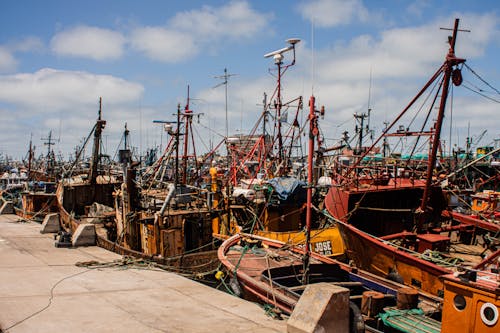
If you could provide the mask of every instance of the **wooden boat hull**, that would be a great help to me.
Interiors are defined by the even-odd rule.
[[[354,263],[358,267],[362,269],[384,277],[402,278],[405,284],[436,295],[441,296],[443,292],[443,283],[439,277],[444,274],[448,274],[453,271],[416,257],[403,250],[398,249],[379,239],[373,237],[346,223],[338,222],[338,226],[342,235],[347,251],[347,255]]]
[[[112,207],[114,203],[113,193],[118,183],[94,184],[82,184],[66,185],[61,182],[58,186],[56,193],[58,207],[62,224],[64,228],[72,233],[76,231],[80,222],[75,216],[81,216],[86,214],[85,209],[93,203],[96,202]]]
[[[409,250],[390,245],[388,241],[381,239],[389,235],[403,235],[408,234],[414,237],[422,236],[406,231],[415,229],[415,210],[418,206],[423,189],[422,181],[415,182],[405,178],[390,181],[387,186],[376,186],[372,185],[365,188],[357,188],[345,189],[341,187],[331,187],[325,199],[325,206],[330,214],[339,222],[337,224],[343,239],[347,257],[359,268],[381,276],[401,281],[405,284],[439,296],[443,295],[443,284],[438,276],[451,273],[451,270],[426,260],[422,259],[423,256]],[[437,226],[441,217],[440,213],[446,205],[440,188],[432,187],[429,202],[433,204],[432,214],[427,217],[424,229],[430,229]],[[417,242],[412,245],[418,247]]]
[[[219,263],[216,250],[212,250],[194,253],[179,253],[175,255],[167,257],[160,255],[156,253],[150,254],[122,246],[116,242],[109,239],[96,229],[96,245],[121,255],[139,258],[154,262],[160,265],[165,269],[189,276],[203,278],[206,272],[211,273],[218,267]],[[83,212],[83,206],[92,204],[91,193],[98,193],[95,197],[99,198],[107,204],[113,200],[112,194],[116,184],[103,184],[103,186],[92,186],[85,184],[81,184],[67,187],[60,185],[57,190],[57,194],[60,216],[63,227],[69,232],[74,233],[82,221],[67,211],[65,207],[70,207],[80,212]],[[86,198],[90,199],[86,201],[82,201]],[[66,206],[64,205],[66,199]]]
[[[20,216],[27,219],[34,219],[42,221],[45,215],[58,211],[58,207],[55,193],[39,193],[25,192],[21,193],[22,207],[20,208],[15,207],[15,211],[16,215]]]
[[[258,269],[256,260],[243,261],[243,260],[228,256],[229,249],[236,245],[244,238],[261,241],[264,247],[275,248],[280,248],[284,246],[284,243],[274,240],[254,235],[246,235],[238,234],[229,238],[219,247],[218,254],[219,259],[222,264],[237,280],[242,289],[244,298],[251,300],[257,300],[264,303],[273,305],[285,313],[291,313],[301,295],[299,295],[288,291],[282,286],[270,283],[269,280],[259,278],[257,273],[262,267]],[[396,296],[399,289],[404,288],[404,285],[380,277],[371,273],[358,270],[341,263],[334,259],[312,252],[311,258],[323,264],[323,268],[317,265],[316,270],[332,269],[332,276],[338,275],[353,281],[359,282],[364,286],[383,293]],[[292,251],[297,254],[295,263],[285,259],[272,267],[268,268],[267,272],[264,268],[264,274],[277,267],[283,269],[294,265],[297,274],[300,274],[301,259],[302,249],[291,247]],[[441,299],[425,293],[420,293],[422,302],[432,307],[439,307]]]
[[[500,332],[500,282],[498,273],[494,273],[485,271],[478,271],[473,279],[461,276],[448,275],[443,277],[445,289],[444,295],[442,325],[442,333],[459,333],[464,332],[487,333]]]
[[[166,258],[161,256],[154,255],[150,255],[124,247],[103,237],[98,235],[97,238],[97,244],[98,246],[121,255],[144,259],[162,265],[164,269],[178,273],[182,275],[188,275],[191,277],[204,278],[207,274],[212,275],[219,265],[219,261],[217,255],[217,250],[213,250],[201,252],[180,255]]]
[[[345,255],[345,249],[339,229],[335,226],[326,228],[311,230],[310,236],[311,240],[311,250],[316,253],[339,259]],[[295,246],[299,246],[305,244],[305,233],[301,231],[280,232],[264,231],[259,230],[254,233],[259,236],[276,240]]]

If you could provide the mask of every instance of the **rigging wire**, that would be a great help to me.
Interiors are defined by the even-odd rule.
[[[500,91],[492,86],[487,82],[478,74],[470,67],[465,63],[462,64],[470,71],[481,81],[496,92],[496,93],[500,95]]]
[[[497,100],[484,94],[479,91],[477,91],[468,86],[464,84],[461,85],[465,88],[485,98],[497,103],[500,103],[500,100]]]
[[[410,123],[410,125],[414,122],[417,116],[423,108],[423,107],[427,102],[430,97],[433,93],[436,88],[437,87],[438,87],[435,94],[425,119],[421,127],[420,132],[423,132],[426,125],[428,121],[435,104],[439,96],[439,92],[440,92],[444,81],[444,77],[442,80],[436,81],[435,82],[429,93],[423,102]],[[409,161],[414,154],[417,148],[417,146],[420,140],[420,136],[418,136],[412,149],[410,155]]]

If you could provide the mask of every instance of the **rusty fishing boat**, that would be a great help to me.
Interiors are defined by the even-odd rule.
[[[418,293],[416,289],[404,287],[403,285],[351,267],[332,258],[312,251],[311,243],[312,207],[312,186],[307,186],[306,223],[304,233],[305,243],[299,246],[251,234],[238,234],[225,241],[218,250],[219,259],[231,278],[229,284],[232,292],[249,300],[254,300],[268,305],[274,315],[279,316],[283,313],[290,316],[308,286],[323,282],[333,286],[349,288],[349,301],[348,305],[350,332],[363,332],[370,327],[380,332],[385,331],[386,325],[380,318],[383,313],[396,323],[392,326],[404,326],[404,321],[413,321],[432,332],[440,332],[440,323],[433,317],[439,317],[441,299],[428,294]],[[308,182],[312,184],[313,176],[312,170],[315,135],[317,135],[316,118],[319,111],[315,109],[315,98],[311,97],[309,103],[310,108],[309,117],[310,125],[309,129]],[[414,301],[397,306],[396,299],[405,299],[409,294]],[[225,284],[223,276],[219,273],[222,283]],[[412,332],[412,330],[403,330],[403,332]]]
[[[121,179],[109,172],[109,167],[104,167],[101,149],[101,136],[107,122],[102,119],[102,97],[99,102],[98,118],[82,146],[76,153],[75,159],[58,183],[56,193],[60,223],[63,230],[56,245],[63,247],[69,247],[73,245],[95,245],[99,239],[114,239],[115,229],[113,217],[109,212],[109,207],[113,207],[114,200],[113,193],[121,184]],[[92,156],[89,164],[83,163],[81,158],[86,145],[93,136]],[[85,228],[89,234],[82,243],[76,243],[71,237],[76,238]]]
[[[498,226],[489,224],[487,228],[473,221],[458,220],[442,216],[449,206],[435,170],[438,163],[437,153],[440,145],[440,137],[450,82],[458,86],[462,83],[461,67],[465,60],[455,56],[455,45],[457,38],[459,20],[456,19],[452,34],[449,38],[449,51],[443,64],[398,117],[385,129],[383,133],[364,154],[354,157],[346,163],[338,163],[334,169],[333,183],[325,199],[325,209],[336,220],[344,241],[349,259],[358,267],[379,275],[391,278],[424,291],[443,296],[443,282],[440,277],[458,270],[471,269],[498,248]],[[407,162],[394,160],[390,163],[367,163],[365,158],[380,140],[390,135],[408,137],[413,135],[429,137],[430,151],[425,170],[408,167]],[[439,109],[435,124],[427,131],[410,132],[405,127],[392,134],[388,133],[398,121],[433,84],[438,88],[428,100],[432,101],[424,125],[430,117],[434,104],[439,101]]]
[[[162,124],[171,137],[162,155],[152,165],[140,170],[137,163],[129,163],[124,183],[115,192],[114,213],[116,224],[116,238],[112,241],[100,240],[101,245],[119,253],[148,258],[181,273],[194,274],[199,277],[210,274],[217,267],[216,242],[211,236],[225,211],[217,204],[222,196],[220,182],[217,178],[217,172],[207,167],[210,158],[197,156],[194,141],[193,119],[201,115],[194,112],[190,107],[189,86],[186,106],[182,109],[178,104],[176,121],[153,121]],[[210,175],[204,174],[209,169]]]
[[[306,220],[310,220],[310,240],[313,251],[334,257],[342,257],[344,253],[344,246],[338,229],[316,210],[305,211],[309,194],[315,208],[322,203],[327,187],[320,185],[324,170],[321,166],[321,156],[319,152],[323,139],[319,127],[319,118],[324,116],[325,108],[314,109],[304,122],[300,121],[304,105],[302,96],[285,101],[282,92],[284,74],[297,62],[295,48],[300,39],[292,38],[287,40],[287,47],[268,53],[264,57],[273,59],[276,67],[276,87],[269,100],[264,93],[263,111],[249,135],[228,138],[228,149],[230,156],[229,176],[231,221],[235,222],[239,230],[296,245],[306,243],[305,234]],[[317,150],[304,155],[302,138],[308,126],[312,126],[310,149],[317,145]],[[310,100],[305,109],[314,107],[314,100]],[[285,54],[291,54],[291,61],[285,61]],[[314,190],[307,195],[309,186]],[[221,230],[236,230],[226,227]],[[311,160],[307,162],[308,156],[312,156]]]

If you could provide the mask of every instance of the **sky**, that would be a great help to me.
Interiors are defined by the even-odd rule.
[[[103,141],[107,154],[115,156],[126,123],[129,130],[131,145],[141,152],[153,147],[164,147],[168,138],[162,127],[152,120],[173,120],[179,102],[184,108],[189,85],[192,111],[201,114],[195,125],[199,153],[220,142],[225,133],[225,90],[220,77],[226,68],[231,75],[228,82],[228,131],[230,135],[249,133],[261,114],[264,91],[270,97],[276,84],[275,67],[272,58],[264,58],[264,54],[287,46],[286,39],[297,38],[295,65],[289,68],[282,79],[284,102],[302,95],[305,101],[314,93],[317,105],[325,105],[326,114],[320,123],[326,146],[333,146],[347,129],[354,136],[354,113],[365,113],[371,108],[370,126],[376,137],[382,130],[385,122],[394,119],[441,65],[448,50],[447,39],[450,32],[439,28],[452,28],[455,18],[460,18],[460,28],[471,32],[459,32],[455,55],[465,59],[468,67],[462,69],[464,85],[453,88],[453,102],[449,103],[443,131],[445,146],[464,146],[467,135],[485,145],[500,137],[499,114],[500,69],[497,60],[500,54],[500,3],[494,0],[476,1],[451,0],[385,1],[337,0],[284,1],[228,1],[100,0],[72,1],[0,0],[0,154],[19,159],[26,156],[30,139],[36,147],[36,155],[45,154],[47,147],[44,143],[50,132],[56,140],[53,151],[67,159],[90,132],[96,119],[101,96],[103,118],[107,121]],[[286,51],[284,63],[289,65],[293,54]]]

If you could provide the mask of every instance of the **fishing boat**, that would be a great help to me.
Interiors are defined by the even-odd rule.
[[[102,98],[100,98],[98,116],[96,122],[76,156],[74,161],[70,167],[64,174],[58,184],[56,192],[57,202],[59,209],[59,217],[62,228],[70,235],[75,235],[80,228],[88,227],[92,230],[90,238],[85,241],[84,245],[95,245],[98,238],[112,238],[114,232],[112,216],[104,214],[102,207],[113,207],[114,200],[113,193],[121,185],[121,181],[109,173],[105,174],[102,162],[102,155],[100,149],[102,132],[107,122],[102,119]],[[80,158],[86,145],[93,135],[93,144],[91,161],[88,169],[79,168],[81,162]],[[56,245],[63,246],[73,246],[69,236],[61,237]]]
[[[307,256],[305,249],[292,246],[286,243],[250,234],[237,234],[225,241],[218,250],[218,257],[230,278],[227,286],[231,292],[248,300],[266,304],[269,312],[276,316],[292,314],[307,286],[322,282],[349,289],[350,309],[350,332],[363,332],[367,331],[378,332],[391,331],[392,327],[407,325],[407,329],[400,332],[415,332],[408,328],[408,323],[431,332],[440,332],[439,316],[442,299],[425,293],[417,293],[416,290],[367,272],[349,266],[329,257],[312,252]],[[402,301],[405,293],[415,300],[408,303]],[[309,257],[307,266],[304,266],[304,257]],[[226,284],[223,277],[222,283]]]
[[[499,273],[500,263],[499,259],[500,251],[497,251],[493,256],[476,266],[474,270],[451,274],[446,275],[442,277],[444,282],[444,300],[443,305],[442,328],[441,332],[445,333],[458,332],[475,332],[479,333],[492,332],[497,332],[500,328],[500,277]]]
[[[302,295],[310,285],[323,282],[331,285],[349,288],[349,304],[345,311],[349,314],[350,332],[365,332],[365,325],[382,332],[387,328],[404,325],[404,321],[413,321],[426,328],[430,332],[440,332],[440,323],[431,316],[439,316],[441,300],[428,294],[419,293],[414,289],[406,288],[401,284],[349,266],[330,257],[312,251],[312,201],[313,187],[308,185],[307,189],[305,210],[306,220],[304,234],[305,243],[298,246],[292,243],[287,243],[251,234],[237,234],[225,241],[218,250],[218,258],[231,278],[229,283],[231,291],[249,300],[254,300],[268,305],[275,315],[279,316],[283,313],[288,315],[292,314]],[[309,169],[307,181],[312,185],[313,175],[312,170],[315,134],[317,134],[316,119],[318,112],[315,108],[315,99],[313,95],[309,102],[310,110],[309,115],[310,125],[309,130],[308,161]],[[413,302],[397,305],[397,299],[403,299],[406,294],[412,294]],[[225,284],[222,273],[218,273],[221,283]],[[341,305],[334,303],[333,307]]]
[[[158,120],[153,122],[162,124],[171,137],[161,157],[145,169],[139,169],[138,163],[129,163],[125,166],[126,172],[125,182],[114,192],[114,212],[116,231],[114,239],[99,239],[99,245],[122,254],[144,257],[183,273],[192,273],[198,276],[210,274],[217,266],[216,244],[212,236],[215,221],[219,221],[223,212],[218,203],[218,198],[222,196],[216,170],[210,170],[210,175],[202,174],[202,170],[210,161],[210,157],[202,161],[196,155],[192,126],[193,118],[200,117],[190,107],[189,86],[186,106],[182,109],[178,104],[177,119],[173,121]],[[206,186],[202,188],[203,179],[207,179]],[[122,151],[128,151],[125,146]]]
[[[330,215],[336,220],[344,241],[349,259],[358,267],[379,275],[393,279],[427,292],[437,295],[443,296],[443,282],[439,277],[463,268],[471,268],[494,251],[498,244],[494,241],[497,228],[485,229],[478,224],[471,224],[449,218],[443,219],[442,212],[447,210],[447,201],[435,173],[440,136],[450,81],[459,86],[462,81],[460,66],[466,61],[455,56],[455,44],[460,20],[456,19],[453,34],[449,39],[450,49],[443,64],[424,87],[396,119],[385,129],[383,133],[364,154],[359,156],[351,163],[338,163],[333,183],[325,199],[325,207]],[[407,162],[394,160],[390,163],[364,163],[366,157],[372,149],[384,137],[388,136],[391,129],[410,108],[438,78],[442,78],[437,85],[440,89],[435,93],[432,105],[439,100],[440,104],[436,122],[428,132],[410,133],[404,126],[392,135],[407,137],[413,135],[429,137],[430,149],[425,172],[415,168],[409,168]]]
[[[344,246],[339,232],[336,226],[331,224],[316,210],[306,210],[308,198],[316,208],[320,205],[326,192],[327,186],[322,186],[320,181],[322,174],[320,154],[315,153],[320,150],[323,139],[320,133],[318,121],[325,113],[324,107],[315,110],[314,98],[309,100],[309,115],[303,125],[299,120],[305,104],[301,95],[285,102],[282,93],[282,80],[285,74],[296,62],[295,48],[300,39],[287,39],[287,47],[268,53],[264,57],[273,58],[277,75],[276,88],[270,99],[264,94],[263,112],[252,130],[250,135],[230,138],[228,148],[230,155],[230,175],[231,197],[230,210],[232,218],[242,231],[286,242],[294,245],[305,244],[306,240],[305,232],[307,220],[310,221],[310,240],[313,251],[326,255],[341,258],[344,254]],[[309,153],[310,159],[303,154],[301,138],[306,130],[310,127]],[[290,63],[284,61],[286,53],[293,53]],[[309,188],[313,189],[311,193],[307,192]],[[262,134],[257,133],[262,127]],[[313,148],[317,145],[317,151]]]

